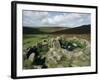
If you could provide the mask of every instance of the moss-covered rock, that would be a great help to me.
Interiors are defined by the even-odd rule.
[[[56,38],[52,38],[48,40],[44,40],[38,43],[37,42],[36,48],[36,52],[38,53],[35,53],[34,50],[31,54],[30,52],[29,58],[27,60],[25,57],[24,62],[24,68],[28,69],[32,68],[33,69],[48,68],[52,68],[65,67],[75,67],[90,66],[91,61],[90,54],[91,53],[90,50],[90,44],[87,40],[83,39],[75,38],[77,37],[69,38],[62,37],[58,37]],[[27,56],[27,51],[26,54]],[[32,54],[33,53],[34,53],[34,55]],[[32,59],[33,58],[35,59]]]

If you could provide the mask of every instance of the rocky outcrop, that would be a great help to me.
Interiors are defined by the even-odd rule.
[[[28,68],[34,69],[49,68],[67,67],[75,67],[90,66],[91,59],[90,58],[90,44],[87,40],[83,39],[75,38],[77,37],[70,38],[66,38],[63,36],[59,36],[59,37],[48,39],[46,39],[42,41],[39,42],[41,43],[38,43],[29,49],[25,52],[24,52],[27,58],[25,58],[24,62],[23,62],[25,70],[26,69],[30,69]]]

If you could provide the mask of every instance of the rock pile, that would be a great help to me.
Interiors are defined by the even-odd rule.
[[[24,51],[25,54],[23,54],[24,58],[23,63],[23,68],[28,69],[34,69],[49,68],[65,67],[67,67],[88,66],[90,65],[90,44],[87,40],[83,39],[80,39],[75,37],[66,39],[64,36],[59,36],[61,37],[52,38],[48,40],[49,39],[46,39],[40,42],[35,45],[33,45],[33,47],[27,49],[25,53]]]

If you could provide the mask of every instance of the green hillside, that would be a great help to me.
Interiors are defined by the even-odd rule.
[[[24,26],[23,29],[23,33],[26,34],[43,34],[48,33],[49,34],[54,32],[59,31],[66,29],[69,29],[66,27],[28,27]]]

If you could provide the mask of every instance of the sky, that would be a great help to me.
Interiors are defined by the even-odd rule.
[[[22,15],[22,24],[23,26],[32,27],[46,27],[44,26],[48,27],[46,26],[51,27],[55,27],[53,26],[60,27],[75,27],[83,25],[91,24],[91,14],[87,13],[82,13],[68,12],[61,12],[47,11],[37,11],[27,10],[23,10]]]

